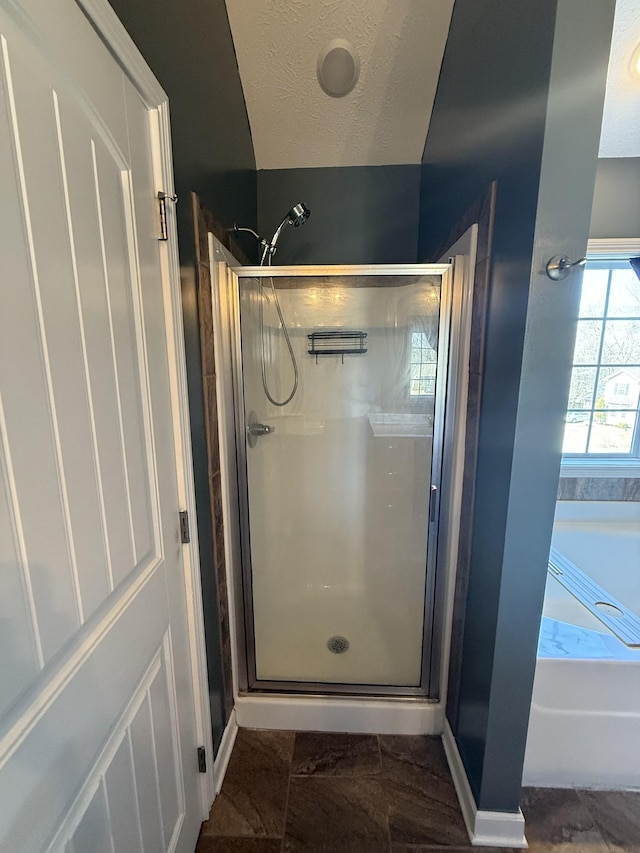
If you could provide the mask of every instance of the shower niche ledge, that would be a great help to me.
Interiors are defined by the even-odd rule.
[[[433,416],[428,414],[398,413],[376,413],[368,415],[370,425],[375,437],[433,437]]]
[[[269,419],[275,428],[275,432],[279,435],[314,436],[324,434],[326,423],[325,419],[313,418],[303,414],[294,413],[290,414],[269,415]]]

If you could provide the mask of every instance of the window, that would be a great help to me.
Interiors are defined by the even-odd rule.
[[[424,332],[412,330],[411,339],[410,380],[409,395],[411,399],[435,395],[436,368],[437,354],[435,349],[431,347]]]
[[[640,433],[638,413],[640,404],[640,282],[626,259],[596,259],[588,261],[583,277],[581,298],[563,450],[566,458],[601,458],[630,459],[640,456]]]

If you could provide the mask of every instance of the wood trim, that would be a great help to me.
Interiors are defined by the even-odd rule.
[[[478,224],[477,250],[472,311],[466,420],[466,433],[457,564],[451,634],[446,706],[447,716],[454,730],[457,726],[465,616],[470,570],[472,528],[474,511],[476,474],[479,438],[480,411],[482,396],[485,353],[486,323],[491,287],[491,262],[496,203],[498,186],[494,180],[488,187],[484,196],[468,209],[451,231],[450,240],[438,256],[446,256],[451,246],[461,238],[471,225]]]
[[[183,547],[183,552],[196,724],[196,732],[199,745],[204,745],[207,755],[213,756],[214,750],[208,689],[207,656],[205,639],[195,493],[188,393],[177,231],[177,218],[175,205],[167,204],[167,225],[168,241],[159,243],[165,291],[165,309],[168,322],[167,335],[176,455],[178,488],[180,503],[188,512],[191,530],[190,542]],[[156,110],[155,136],[153,140],[156,154],[155,173],[160,183],[159,189],[170,195],[174,192],[172,151],[168,101],[166,99]],[[208,771],[202,778],[202,815],[205,820],[214,797],[213,762],[209,762]]]
[[[225,228],[208,208],[203,205],[197,193],[192,192],[190,200],[192,209],[196,243],[196,258],[197,262],[209,263],[209,252],[208,233],[213,234],[232,255],[238,261],[244,266],[250,266],[252,261],[241,248],[232,231]]]
[[[432,255],[433,260],[446,256],[449,250],[469,229],[474,224],[479,224],[479,231],[484,231],[484,234],[478,233],[478,243],[477,264],[491,256],[492,251],[493,227],[495,215],[495,209],[497,194],[497,181],[493,181],[488,187],[485,193],[464,213],[460,219],[452,228],[447,238]],[[486,223],[486,229],[482,227]]]
[[[230,605],[228,589],[225,544],[225,530],[220,459],[216,373],[210,263],[209,233],[213,234],[226,248],[230,246],[229,235],[214,216],[202,203],[196,193],[191,193],[191,202],[195,244],[196,266],[196,285],[201,358],[209,491],[212,531],[212,543],[219,621],[218,628],[222,662],[225,712],[227,719],[231,718],[234,700],[231,636],[229,621]]]

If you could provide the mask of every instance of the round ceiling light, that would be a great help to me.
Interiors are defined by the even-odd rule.
[[[328,42],[320,52],[317,65],[317,75],[320,86],[326,94],[332,97],[343,97],[353,90],[359,78],[360,66],[360,60],[352,45],[344,39],[337,38]]]

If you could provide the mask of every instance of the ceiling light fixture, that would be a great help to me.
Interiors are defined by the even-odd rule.
[[[345,39],[337,38],[328,42],[319,53],[317,67],[317,75],[320,86],[327,95],[337,98],[345,96],[352,91],[358,81],[360,69],[360,60],[352,45]]]

